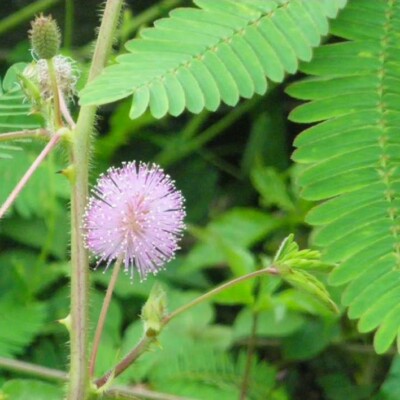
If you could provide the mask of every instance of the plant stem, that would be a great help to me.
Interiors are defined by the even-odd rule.
[[[45,129],[37,129],[33,130],[25,130],[10,132],[0,134],[0,142],[21,139],[29,138],[42,137],[50,137],[50,131],[49,131]]]
[[[253,279],[260,276],[267,275],[277,275],[277,271],[274,267],[270,267],[259,270],[253,272],[234,279],[223,284],[219,286],[200,296],[188,303],[180,307],[163,318],[163,327],[174,318],[191,308],[209,299],[231,287],[248,280]]]
[[[248,344],[247,352],[247,356],[244,374],[242,382],[240,394],[239,399],[242,400],[247,400],[247,392],[248,390],[254,353],[256,343],[255,342],[257,328],[258,318],[258,313],[254,312],[252,317],[252,321],[251,334]]]
[[[1,20],[0,23],[0,35],[1,35],[19,25],[26,20],[28,20],[33,16],[39,12],[51,7],[61,0],[40,0],[20,8],[20,10]]]
[[[65,120],[68,124],[71,130],[73,130],[76,128],[76,124],[71,115],[66,102],[62,93],[60,89],[59,91],[60,107],[61,113]]]
[[[118,385],[110,389],[105,392],[108,398],[115,398],[119,400],[126,399],[137,399],[137,396],[143,397],[147,400],[194,400],[196,399],[185,397],[177,396],[169,394],[156,392],[146,389],[142,386],[137,388],[129,388],[122,386]]]
[[[74,0],[65,0],[65,17],[64,22],[65,20],[64,27],[65,25],[64,32],[63,36],[64,38],[64,48],[69,49],[71,48],[72,44],[73,29],[74,21]]]
[[[187,124],[183,129],[180,134],[184,139],[188,140],[198,133],[199,130],[204,123],[208,118],[210,114],[210,112],[205,110],[199,114],[193,116]]]
[[[111,377],[116,377],[123,373],[137,358],[146,351],[148,347],[156,338],[155,336],[150,336],[144,335],[142,338],[127,356],[112,369],[95,381],[96,386],[99,388],[105,385],[110,378]]]
[[[17,360],[0,357],[0,369],[11,371],[54,381],[59,381],[63,382],[68,380],[68,374],[63,371],[49,368]],[[105,396],[113,398],[135,398],[142,397],[148,400],[150,399],[155,400],[194,400],[184,397],[180,397],[168,394],[157,392],[145,388],[140,384],[136,387],[132,386],[128,387],[120,385],[114,386],[104,392]]]
[[[51,380],[64,381],[68,379],[67,373],[63,371],[53,369],[29,363],[17,360],[0,357],[0,367],[3,369],[19,373],[24,373],[29,375]]]
[[[219,286],[200,296],[188,303],[180,307],[163,318],[162,323],[162,327],[164,327],[174,318],[191,308],[209,299],[225,290],[250,279],[265,275],[275,275],[279,273],[272,265],[271,267],[258,270],[234,279]],[[156,336],[148,336],[144,335],[142,338],[126,357],[122,360],[112,369],[94,382],[98,388],[102,387],[107,382],[110,377],[117,377],[123,372],[142,354],[143,354],[150,344],[156,340]]]
[[[0,220],[6,212],[16,199],[19,194],[27,183],[33,174],[43,161],[50,152],[57,145],[60,140],[61,136],[55,133],[46,145],[42,151],[36,159],[29,168],[25,174],[18,183],[14,189],[10,194],[0,209]]]
[[[110,281],[108,285],[105,297],[103,302],[96,329],[94,339],[91,358],[90,357],[89,371],[90,377],[93,377],[95,369],[96,359],[103,330],[108,310],[111,302],[112,296],[119,274],[120,268],[122,263],[122,259],[117,259],[116,263],[115,263]]]
[[[115,32],[117,27],[122,6],[123,0],[107,0],[96,44],[88,79],[89,82],[99,75],[106,64],[109,55],[111,51]],[[91,106],[83,108],[96,108],[95,106]]]
[[[82,222],[85,211],[88,192],[88,173],[90,153],[90,139],[95,122],[96,106],[87,106],[81,108],[74,134],[71,152],[71,161],[75,171],[75,176],[72,184],[71,205],[71,261],[72,265],[71,280],[71,299],[70,366],[70,378],[68,396],[68,400],[86,400],[89,392],[88,343],[88,336],[89,278],[88,255],[83,242]],[[122,0],[108,0],[105,7],[89,74],[89,81],[98,76],[104,67],[112,47],[113,37],[117,24],[122,5]]]
[[[54,105],[53,109],[54,113],[54,126],[56,130],[63,126],[63,123],[61,115],[60,104],[60,99],[59,97],[60,95],[58,87],[56,71],[55,70],[54,63],[53,59],[48,59],[47,62],[48,69],[53,95],[53,101]]]

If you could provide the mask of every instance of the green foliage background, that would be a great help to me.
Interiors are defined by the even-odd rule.
[[[387,204],[375,197],[367,198],[376,205],[373,216],[368,212],[364,220],[357,214],[364,205],[362,194],[376,184],[376,164],[384,153],[390,154],[388,170],[397,169],[395,120],[398,107],[397,33],[383,21],[391,12],[396,22],[400,11],[398,0],[351,0],[335,21],[328,24],[345,1],[323,1],[318,15],[315,1],[293,1],[298,16],[312,15],[290,26],[279,12],[275,18],[287,28],[287,37],[275,36],[276,58],[267,59],[260,51],[258,63],[249,66],[250,58],[239,60],[225,47],[221,59],[236,72],[228,86],[217,80],[214,88],[199,88],[199,83],[211,82],[204,69],[183,67],[175,81],[168,68],[186,61],[165,51],[154,71],[144,70],[150,77],[135,75],[139,82],[161,75],[168,78],[164,82],[141,90],[126,84],[128,68],[145,46],[130,41],[127,54],[118,57],[103,77],[83,92],[83,103],[121,101],[102,107],[91,173],[93,180],[110,165],[133,159],[158,162],[171,174],[186,197],[188,230],[177,258],[162,273],[142,283],[120,276],[102,342],[97,373],[102,374],[139,340],[142,329],[138,316],[154,282],[161,282],[167,292],[169,310],[222,282],[268,265],[283,239],[292,231],[302,248],[310,245],[310,226],[304,222],[315,201],[342,195],[313,209],[307,218],[308,223],[324,226],[312,235],[316,244],[327,247],[326,260],[339,263],[387,232]],[[333,316],[309,293],[294,289],[277,276],[239,285],[176,319],[161,335],[160,344],[117,380],[125,384],[144,382],[149,389],[193,399],[238,399],[244,373],[249,340],[256,348],[249,377],[249,400],[319,399],[397,399],[400,391],[398,359],[390,346],[398,331],[397,314],[398,287],[390,254],[362,272],[367,259],[352,260],[353,272],[340,266],[331,276],[332,283],[351,282],[345,292],[344,305],[350,305],[350,317],[361,318],[360,329],[368,332],[387,320],[374,344],[379,351],[389,350],[383,357],[375,354],[372,336],[359,333],[355,323],[347,319],[344,306],[341,316]],[[57,171],[65,165],[65,156],[61,151],[50,156],[17,200],[10,216],[0,223],[0,356],[16,358],[64,371],[68,363],[67,332],[57,321],[68,315],[68,236],[68,187]],[[76,59],[85,76],[97,21],[93,11],[99,4],[93,0],[84,8],[76,7],[71,18],[72,0],[47,2],[64,31],[63,53]],[[128,1],[116,42],[115,54],[126,52],[121,45],[174,6],[194,6],[190,1]],[[4,369],[0,371],[0,399],[62,399],[63,387]],[[0,203],[41,148],[37,143],[15,143],[0,150]],[[26,39],[27,21],[21,21],[11,29],[0,19],[0,57],[1,77],[13,63],[30,61],[29,46]],[[93,271],[91,322],[96,320],[110,272]],[[0,132],[8,131],[10,122],[2,119],[2,106],[10,103],[8,81],[3,78],[0,96]],[[139,73],[147,63],[154,63],[160,49],[154,42],[150,54],[141,56]],[[141,31],[145,42],[163,35],[161,23],[155,28]],[[380,105],[372,95],[386,77],[384,88],[392,88]],[[3,19],[17,10],[14,2],[4,0],[0,15]],[[358,247],[354,233],[368,225],[373,217],[373,225]],[[196,38],[205,46],[228,46],[223,42],[209,42],[201,30]],[[263,13],[283,2],[254,1]],[[298,136],[303,127],[294,123],[324,122]],[[380,289],[360,292],[382,275]],[[328,287],[338,304],[344,287]],[[117,94],[101,87],[111,78],[116,82]],[[189,96],[193,87],[213,94],[208,97]],[[377,139],[388,134],[389,146],[379,151]],[[245,33],[257,46],[259,38],[251,25]],[[345,205],[353,214],[339,213],[344,195],[352,200]],[[335,133],[313,141],[328,125]],[[355,172],[353,186],[346,186],[348,171]],[[292,76],[299,68],[303,73],[318,76],[301,81],[303,74]],[[379,308],[379,296],[393,288]],[[243,43],[235,37],[232,45],[243,49]],[[301,105],[286,94],[311,103]],[[319,272],[316,276],[326,283],[327,274]],[[171,40],[170,46],[183,45],[182,40]],[[293,140],[298,148],[291,163]],[[254,17],[251,13],[244,17],[244,26]],[[216,61],[209,59],[205,64],[216,67]],[[215,0],[214,7],[224,4],[224,0]],[[322,34],[325,45],[318,47]],[[30,118],[28,124],[41,124]],[[197,0],[199,6],[210,3]],[[371,318],[379,314],[383,320]]]

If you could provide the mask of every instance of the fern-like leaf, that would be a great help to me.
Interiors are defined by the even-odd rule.
[[[240,353],[236,361],[227,353],[220,352],[210,347],[201,347],[196,349],[191,348],[189,353],[183,353],[176,357],[164,361],[153,368],[149,377],[152,384],[157,390],[163,391],[195,399],[226,400],[237,398],[240,392],[242,381],[245,373],[247,357],[245,353]],[[276,371],[265,362],[261,362],[254,358],[250,369],[248,391],[246,398],[250,400],[262,400],[266,399],[275,400],[286,398],[283,391],[277,386]]]
[[[264,94],[267,89],[267,79],[281,83],[286,73],[295,73],[298,67],[298,60],[309,61],[312,56],[312,48],[320,43],[321,36],[328,33],[328,18],[333,18],[348,0],[193,0],[200,9],[190,8],[180,8],[171,12],[169,17],[155,21],[155,27],[142,30],[141,38],[127,42],[126,47],[129,53],[117,57],[117,64],[106,68],[103,74],[81,92],[81,104],[104,104],[133,95],[130,117],[136,118],[143,114],[149,106],[154,117],[160,118],[168,113],[174,116],[180,115],[186,108],[193,113],[200,113],[205,108],[214,112],[222,102],[234,107],[240,97],[249,98],[256,94]]]
[[[34,338],[40,331],[43,327],[46,316],[46,309],[43,304],[39,303],[23,304],[19,304],[10,296],[3,296],[0,300],[0,319],[1,323],[0,338],[0,356],[10,357],[21,353],[24,349]]]
[[[39,117],[31,114],[31,105],[27,102],[18,82],[17,81],[17,74],[25,67],[26,63],[18,63],[9,68],[2,83],[0,81],[0,158],[11,158],[10,151],[19,150],[20,148],[15,145],[6,145],[1,143],[1,133],[10,132],[28,129],[33,129],[40,128],[43,124],[43,120]]]
[[[326,45],[318,49],[312,62],[303,65],[302,70],[314,77],[292,85],[287,91],[295,97],[311,101],[293,110],[291,120],[308,123],[322,122],[304,131],[294,143],[298,148],[294,155],[296,161],[307,165],[300,179],[304,197],[311,200],[327,200],[313,209],[308,216],[308,222],[319,227],[315,235],[315,243],[325,248],[324,256],[326,261],[340,264],[332,272],[330,282],[336,285],[347,284],[343,297],[343,304],[349,307],[349,317],[359,319],[359,331],[366,332],[378,329],[373,342],[378,353],[386,351],[396,337],[399,344],[400,318],[400,184],[400,137],[398,131],[400,116],[400,67],[398,46],[400,10],[400,2],[396,0],[351,0],[339,18],[333,23],[332,33],[348,41]]]

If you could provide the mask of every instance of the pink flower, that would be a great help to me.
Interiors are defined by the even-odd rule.
[[[180,191],[176,190],[174,183],[163,171],[159,166],[133,162],[123,164],[121,168],[110,168],[105,175],[101,176],[93,190],[86,211],[84,226],[86,233],[86,245],[99,259],[99,263],[105,259],[108,267],[113,260],[121,259],[125,265],[125,271],[129,271],[132,278],[136,267],[142,280],[150,273],[156,274],[169,261],[174,257],[184,226],[183,220],[185,216],[184,205],[184,200]]]

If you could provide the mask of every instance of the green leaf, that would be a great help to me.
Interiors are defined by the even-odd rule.
[[[285,357],[292,360],[305,360],[313,358],[325,349],[340,332],[339,326],[336,320],[328,319],[322,319],[320,320],[311,320],[304,324],[303,324],[301,328],[293,334],[283,340],[283,346]]]
[[[259,168],[259,165],[264,162],[268,165],[281,169],[286,168],[288,164],[287,146],[285,141],[286,135],[286,123],[282,107],[281,102],[275,92],[270,92],[267,97],[267,101],[266,110],[254,116],[248,140],[243,153],[241,164],[242,171],[247,175],[255,168]]]
[[[40,293],[43,289],[51,285],[58,279],[67,275],[66,271],[71,267],[67,264],[53,263],[45,263],[38,259],[37,253],[13,249],[15,250],[3,251],[0,256],[1,275],[0,286],[0,293],[10,293],[30,302],[32,295]]]
[[[234,277],[239,277],[254,271],[255,270],[256,262],[254,258],[250,252],[231,243],[230,242],[221,240],[218,244],[220,249],[222,250]],[[248,304],[254,301],[253,289],[254,287],[254,280],[250,280],[242,283],[226,290],[213,298],[215,302],[225,304]]]
[[[46,214],[45,219],[36,218],[26,219],[18,217],[8,218],[4,219],[1,224],[1,230],[2,234],[18,242],[34,248],[42,249],[60,259],[66,259],[70,238],[68,237],[69,231],[69,215],[57,204],[53,204]],[[59,229],[62,225],[66,229]],[[39,210],[43,212],[45,210]]]
[[[306,123],[322,122],[304,131],[296,138],[294,159],[305,166],[299,180],[304,198],[322,201],[307,217],[308,222],[319,227],[315,234],[315,243],[323,249],[323,261],[339,263],[330,276],[330,282],[334,285],[346,285],[342,303],[349,307],[349,317],[360,319],[359,328],[363,332],[378,329],[374,342],[377,352],[384,352],[398,336],[400,321],[394,313],[397,303],[392,300],[399,297],[398,280],[400,265],[399,221],[400,165],[399,153],[400,143],[398,132],[400,105],[398,92],[392,89],[400,78],[396,51],[400,30],[395,22],[400,16],[400,11],[395,2],[367,0],[362,1],[352,1],[332,24],[332,34],[347,40],[318,48],[312,61],[301,66],[302,70],[313,77],[289,87],[288,91],[295,97],[310,101],[295,109],[290,115],[293,120]]]
[[[300,290],[310,294],[320,301],[330,310],[335,313],[339,313],[338,308],[332,299],[329,293],[323,284],[316,277],[305,271],[299,271],[293,270],[288,273],[282,276],[284,280],[294,287]]]
[[[318,298],[312,294],[305,291],[301,291],[295,288],[290,288],[280,292],[275,298],[280,303],[286,306],[288,309],[305,313],[308,313],[317,316],[331,317],[332,313],[331,309],[326,307]]]
[[[209,347],[195,347],[188,352],[155,366],[149,379],[157,390],[191,398],[212,399],[219,399],[228,400],[239,397],[242,378],[246,367],[246,357],[245,353],[240,353],[237,361],[234,361],[230,354],[216,351]],[[285,399],[282,392],[277,390],[276,370],[264,362],[260,362],[255,357],[252,362],[249,377],[248,400],[263,400],[267,398],[272,400]]]
[[[276,337],[282,337],[287,336],[300,329],[305,322],[304,317],[299,313],[287,310],[284,306],[281,306],[271,310],[259,312],[257,316],[257,323],[256,336]],[[253,317],[254,313],[249,309],[245,309],[240,312],[235,321],[234,326],[234,336],[235,340],[243,339],[251,336],[252,332]]]
[[[202,303],[173,319],[161,333],[158,338],[159,344],[151,348],[152,351],[144,354],[139,363],[135,363],[128,371],[128,376],[136,382],[139,382],[149,375],[156,365],[162,364],[165,365],[185,354],[189,353],[199,346],[212,348],[215,351],[225,351],[232,344],[232,330],[227,326],[212,324],[214,317],[214,311],[212,306],[208,303]],[[123,339],[121,352],[124,356],[139,341],[143,334],[143,323],[139,320],[132,323],[127,329]],[[199,295],[197,292],[181,292],[169,290],[166,286],[167,292],[168,308],[171,311],[185,304]]]
[[[133,95],[132,106],[130,114],[131,118],[137,118],[149,107],[152,114],[158,119],[169,113],[177,117],[185,108],[194,113],[199,113],[205,108],[214,112],[221,101],[232,106],[236,105],[240,97],[249,98],[256,94],[264,94],[267,89],[267,78],[280,83],[284,78],[285,72],[293,73],[297,71],[299,60],[310,61],[313,47],[318,46],[322,35],[328,34],[328,18],[334,18],[347,1],[341,0],[332,0],[328,8],[323,0],[267,0],[261,3],[257,0],[238,2],[234,0],[197,0],[196,5],[201,9],[189,8],[180,8],[172,11],[169,17],[156,21],[153,28],[144,29],[140,34],[141,38],[128,41],[126,47],[129,53],[117,57],[117,64],[110,66],[94,81],[88,84],[80,94],[82,105],[104,104]]]
[[[203,230],[196,230],[196,235],[197,233],[204,243],[196,244],[189,254],[186,262],[185,269],[188,273],[199,269],[213,266],[226,261],[226,255],[218,243],[222,240],[242,248],[248,248],[275,230],[281,225],[281,221],[264,212],[249,208],[237,208],[225,213],[211,223]]]
[[[4,92],[12,92],[17,91],[20,89],[20,85],[18,77],[24,70],[27,66],[28,64],[23,62],[19,62],[11,66],[7,71],[3,79],[2,88]]]
[[[40,333],[44,323],[47,314],[45,306],[40,303],[31,303],[23,304],[18,302],[9,296],[3,296],[0,300],[0,318],[1,322],[0,339],[0,355],[4,357],[11,357],[21,353],[27,345],[31,343],[36,335]]]
[[[10,67],[7,72],[0,87],[0,136],[3,133],[27,129],[35,129],[43,126],[43,121],[38,115],[31,115],[31,105],[27,102],[19,84],[18,75],[25,68],[26,64],[24,63],[17,63]],[[2,158],[7,159],[11,158],[9,152],[13,152],[20,149],[18,142],[14,141],[13,145],[0,144],[0,161]]]
[[[395,356],[393,360],[390,370],[383,384],[380,389],[379,393],[374,400],[397,400],[400,395],[400,387],[399,383],[400,375],[400,360],[399,356]]]
[[[307,271],[315,269],[320,271],[325,269],[326,265],[321,260],[321,255],[319,251],[311,250],[307,249],[303,250],[299,250],[299,246],[294,241],[294,235],[292,234],[284,239],[273,260],[273,266],[279,271],[281,278],[291,285],[299,290],[309,294],[326,306],[332,312],[338,313],[339,311],[336,305],[322,282]]]
[[[262,197],[261,202],[263,206],[270,206],[274,205],[285,211],[294,211],[295,207],[293,201],[290,197],[283,176],[280,175],[274,167],[260,167],[252,170],[251,177],[253,183],[256,189],[258,190]]]
[[[35,380],[21,379],[14,379],[6,382],[1,389],[0,394],[5,395],[7,399],[18,400],[62,400],[64,397],[64,390],[56,385]]]
[[[318,383],[323,389],[327,400],[340,400],[344,399],[353,400],[359,400],[370,399],[374,388],[370,385],[357,384],[357,385],[350,381],[349,377],[339,373],[324,375],[318,379]]]

